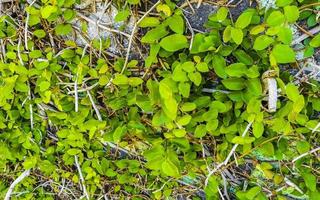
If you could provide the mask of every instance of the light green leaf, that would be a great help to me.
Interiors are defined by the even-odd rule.
[[[167,176],[178,177],[180,176],[180,173],[178,168],[172,161],[167,158],[168,159],[165,159],[161,166],[162,168],[163,173],[167,175]]]
[[[234,42],[239,45],[240,44],[242,43],[243,39],[243,31],[240,29],[236,28],[232,28],[231,31],[231,37]]]
[[[197,64],[196,67],[199,72],[208,72],[209,70],[207,63],[203,62],[201,62]]]
[[[292,83],[290,83],[286,85],[286,92],[287,96],[290,100],[294,102],[298,99],[300,94],[299,93],[298,87]]]
[[[49,89],[50,85],[50,82],[46,81],[42,81],[39,85],[40,91],[42,92],[48,89]]]
[[[128,79],[125,75],[121,74],[116,74],[113,80],[112,81],[113,84],[118,85],[127,85],[129,80]]]
[[[178,34],[174,34],[169,36],[168,36],[164,38],[160,41],[160,46],[167,51],[172,52],[173,52],[189,47],[187,38],[183,35]]]
[[[291,44],[292,40],[292,33],[291,29],[286,27],[283,27],[279,30],[278,35],[278,39],[283,43],[288,45]]]
[[[183,24],[185,24],[182,16],[178,15],[174,15],[168,19],[168,23],[171,30],[178,34],[183,34],[185,29],[185,25]]]
[[[268,16],[267,20],[267,24],[272,27],[281,25],[283,24],[285,20],[285,16],[279,11],[274,11]]]
[[[201,74],[198,72],[194,72],[192,73],[188,73],[188,76],[191,81],[197,86],[199,86],[201,84],[202,78]]]
[[[198,125],[195,130],[194,135],[196,138],[200,138],[205,136],[207,131],[206,129],[206,125],[200,124],[202,125]]]
[[[287,63],[291,63],[296,61],[295,57],[295,53],[292,48],[288,45],[279,44],[275,46],[272,51],[272,55],[275,59],[277,63],[282,64]]]
[[[226,18],[228,14],[228,9],[225,7],[220,7],[217,12],[216,17],[217,15],[217,20],[220,22],[224,21]]]
[[[50,17],[51,14],[57,11],[57,7],[49,5],[42,7],[41,10],[41,14],[42,18],[46,19]]]
[[[222,80],[222,84],[228,89],[233,90],[241,90],[245,88],[245,83],[244,79],[240,78],[228,78],[230,79],[226,79]]]
[[[227,76],[226,71],[225,73],[226,62],[224,58],[221,56],[216,54],[214,55],[213,55],[212,59],[212,63],[215,73],[221,78],[225,79]]]
[[[188,103],[184,103],[181,107],[181,111],[186,112],[192,111],[192,110],[196,109],[196,104],[191,102],[186,102]]]
[[[55,29],[56,34],[59,35],[65,35],[69,34],[72,30],[72,28],[71,24],[58,24]]]
[[[285,6],[284,9],[284,13],[286,18],[289,23],[294,23],[299,17],[299,10],[297,6]]]
[[[235,23],[235,27],[240,29],[244,29],[245,28],[251,23],[252,17],[254,13],[252,9],[248,10],[244,12],[240,15]]]
[[[275,41],[270,37],[265,35],[260,35],[262,36],[258,36],[255,41],[254,44],[253,49],[254,47],[254,49],[259,51],[262,50],[266,48]]]
[[[172,91],[170,87],[165,81],[161,81],[159,84],[159,88],[160,96],[164,99],[171,99],[173,95]]]
[[[302,176],[308,189],[312,191],[316,191],[317,184],[317,180],[315,176],[311,173],[307,172],[302,172]]]
[[[118,12],[114,19],[116,21],[114,22],[119,22],[127,20],[128,16],[129,18],[130,12],[128,9],[124,9],[126,10],[122,10]]]
[[[139,23],[139,27],[145,27],[143,28],[148,27],[154,27],[160,24],[160,22],[158,18],[154,17],[146,17]]]
[[[225,69],[225,70],[228,75],[234,77],[240,77],[246,74],[247,70],[247,68],[245,64],[241,63],[234,63],[230,65]]]
[[[276,5],[279,7],[283,7],[288,5],[292,3],[294,1],[292,0],[276,0]]]
[[[264,126],[262,122],[254,122],[253,125],[253,134],[256,138],[260,138],[262,135],[264,131]]]
[[[169,33],[166,29],[166,28],[162,26],[159,26],[149,31],[141,38],[141,42],[144,43],[153,43],[167,35]]]
[[[320,34],[317,34],[310,42],[310,46],[315,47],[315,48],[320,47]]]
[[[181,67],[182,67],[183,70],[190,73],[195,71],[195,67],[193,62],[189,61],[185,62],[184,62]]]
[[[244,137],[240,136],[236,136],[232,139],[232,143],[243,145],[245,144],[249,144],[253,142],[254,140],[255,142],[255,138],[253,137],[246,136]]]

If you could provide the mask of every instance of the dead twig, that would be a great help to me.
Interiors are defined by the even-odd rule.
[[[235,144],[224,161],[222,163],[218,164],[216,168],[209,172],[209,173],[205,181],[205,186],[207,186],[209,179],[209,178],[223,166],[226,166],[228,163],[232,155],[233,155],[237,148],[239,144]],[[246,134],[249,130],[252,124],[252,122],[250,122],[247,126],[243,133],[242,133],[241,137],[245,137]]]
[[[11,196],[12,193],[16,185],[20,183],[24,178],[30,175],[30,169],[29,169],[25,171],[10,185],[10,186],[5,196],[4,200],[10,200]]]
[[[107,30],[107,31],[115,33],[120,34],[129,38],[130,38],[130,35],[126,33],[119,30],[113,29],[105,26],[84,15],[79,12],[77,12],[77,16],[85,20],[90,23],[95,24],[102,29]]]
[[[316,148],[311,150],[298,156],[291,161],[293,163],[294,163],[300,159],[306,156],[314,153],[320,150],[320,147],[318,147]]]
[[[131,34],[129,38],[129,42],[128,44],[126,56],[125,61],[123,67],[121,71],[121,75],[125,70],[126,68],[128,63],[129,57],[131,51],[132,41],[133,43],[133,38],[139,23],[156,7],[161,1],[162,0],[160,0],[152,6],[140,19],[136,22],[132,30]]]
[[[305,33],[294,40],[292,41],[292,45],[295,45],[301,42],[307,38],[310,37],[310,34],[314,35],[318,33],[319,31],[320,33],[320,26],[318,26],[308,31],[309,34],[307,34]]]
[[[89,194],[87,192],[85,184],[85,181],[82,174],[81,168],[79,164],[77,155],[74,156],[75,160],[75,163],[79,174],[80,180],[82,187],[83,192],[85,197],[86,197],[87,200],[90,200]]]

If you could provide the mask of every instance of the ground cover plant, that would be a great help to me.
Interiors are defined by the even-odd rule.
[[[0,6],[0,198],[7,199],[237,199],[241,200],[262,199],[320,199],[320,145],[319,140],[320,122],[319,118],[320,104],[319,54],[320,39],[319,12],[320,4],[317,0],[233,1],[171,1],[117,0],[113,1],[41,0],[25,1],[3,0]],[[203,30],[196,30],[186,15],[205,4],[213,6],[215,10],[207,19]],[[244,11],[234,15],[234,10],[243,2],[249,3]],[[96,8],[102,6],[102,11]]]

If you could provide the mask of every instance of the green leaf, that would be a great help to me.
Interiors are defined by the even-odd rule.
[[[255,142],[255,138],[253,137],[246,136],[244,137],[240,136],[236,136],[232,139],[232,143],[243,145],[245,144],[249,144],[253,142],[254,140]]]
[[[285,6],[284,9],[284,13],[286,18],[289,23],[294,23],[299,17],[299,10],[297,6]]]
[[[113,80],[112,81],[113,84],[118,85],[127,85],[129,81],[127,77],[125,75],[121,74],[116,74]]]
[[[271,53],[272,55],[275,59],[277,63],[282,64],[287,63],[291,63],[296,61],[295,57],[295,53],[292,48],[288,45],[278,44],[273,49]]]
[[[178,137],[185,137],[186,133],[187,133],[185,129],[175,129],[172,131],[175,136]]]
[[[241,90],[245,88],[245,83],[244,79],[240,78],[231,78],[223,80],[222,79],[222,83],[227,89],[234,90]]]
[[[172,161],[167,158],[167,159],[164,160],[164,162],[162,162],[161,166],[163,173],[167,175],[167,176],[178,177],[180,176],[180,173],[178,168]]]
[[[278,34],[278,38],[281,42],[285,44],[290,45],[292,41],[292,37],[293,38],[291,29],[286,27],[282,27],[279,31]]]
[[[192,73],[188,73],[188,76],[191,81],[197,86],[199,86],[201,84],[202,78],[201,74],[198,72],[194,72]]]
[[[71,24],[58,24],[55,29],[56,34],[59,35],[65,35],[69,34],[72,30],[72,28]]]
[[[250,200],[257,199],[259,198],[256,198],[257,196],[261,191],[261,187],[257,186],[254,187],[249,189],[246,193],[246,198]]]
[[[184,103],[181,107],[181,111],[186,112],[192,111],[196,109],[196,104],[195,103],[187,102],[188,103]]]
[[[244,29],[245,28],[251,23],[252,17],[254,13],[252,9],[251,9],[249,10],[248,10],[244,12],[240,15],[235,23],[235,27],[240,29]]]
[[[47,19],[49,18],[51,14],[57,11],[57,7],[49,5],[42,7],[41,10],[41,14],[42,18]]]
[[[320,34],[317,34],[310,42],[310,46],[315,47],[315,48],[320,47]]]
[[[7,58],[14,60],[16,59],[16,53],[11,51],[9,52],[7,52],[6,55]]]
[[[42,56],[42,54],[40,50],[34,50],[30,52],[29,55],[30,58],[38,58]]]
[[[140,0],[127,0],[128,3],[134,5],[141,3],[140,2]]]
[[[183,97],[188,98],[190,94],[190,89],[191,85],[188,83],[179,83],[178,90],[179,88],[179,92]]]
[[[201,62],[197,64],[196,67],[199,72],[208,72],[209,70],[207,63],[203,62]]]
[[[124,124],[124,126],[118,126],[115,130],[113,134],[113,141],[117,143],[120,142],[123,137],[127,132],[127,128]]]
[[[296,146],[299,153],[300,154],[302,154],[308,152],[310,149],[310,145],[307,141],[303,140],[300,140],[299,142],[298,140]]]
[[[168,19],[168,23],[171,30],[178,34],[183,34],[185,30],[185,25],[183,24],[185,24],[182,16],[178,15],[174,15]]]
[[[183,35],[178,34],[174,34],[169,36],[168,36],[164,38],[160,41],[160,46],[167,51],[172,52],[174,52],[188,47],[188,42],[187,38]]]
[[[312,173],[304,172],[303,171],[302,176],[303,178],[307,187],[309,190],[314,192],[315,191],[316,191],[317,184],[317,180],[315,176]]]
[[[173,94],[171,89],[169,85],[164,81],[162,80],[159,84],[159,88],[160,96],[164,99],[168,99],[172,98]]]
[[[212,64],[215,72],[219,77],[224,79],[227,78],[227,75],[225,71],[226,63],[225,59],[221,56],[216,54],[214,56],[213,54],[212,60]]]
[[[40,23],[41,20],[39,16],[35,15],[30,15],[28,23],[29,26],[33,26]]]
[[[141,38],[141,42],[144,43],[153,43],[167,35],[169,33],[166,29],[166,28],[162,26],[159,26],[149,31]]]
[[[119,22],[127,20],[128,16],[129,18],[130,12],[128,9],[124,9],[126,10],[122,10],[118,12],[114,19],[116,21],[114,22]]]
[[[237,50],[231,53],[237,58],[238,61],[243,63],[247,65],[252,65],[254,62],[250,55],[248,54],[244,51],[240,49],[238,50]]]
[[[273,11],[268,17],[266,22],[267,22],[268,25],[272,27],[277,26],[279,26],[283,24],[285,20],[285,16],[279,11]]]
[[[72,156],[76,155],[82,152],[81,151],[81,150],[73,148],[68,150],[67,149],[67,153]]]
[[[220,22],[224,21],[227,17],[229,11],[228,10],[226,7],[220,7],[217,12],[216,17],[217,15],[217,20]]]
[[[299,95],[295,102],[294,101],[293,108],[293,112],[298,113],[304,108],[305,104],[304,96],[303,95]]]
[[[42,92],[50,88],[50,82],[46,81],[42,81],[39,85],[40,91]]]
[[[140,28],[141,27],[144,27],[142,28],[149,27],[154,27],[160,24],[160,22],[158,18],[154,17],[146,17],[138,24]]]
[[[129,85],[135,87],[142,84],[143,82],[143,80],[141,78],[137,77],[130,77],[128,80]]]
[[[252,35],[256,35],[263,32],[264,30],[265,32],[265,26],[263,25],[258,25],[254,27],[250,30],[250,34]]]
[[[228,26],[224,29],[223,36],[223,42],[225,42],[225,43],[231,40],[231,30],[233,29],[230,25]]]
[[[176,119],[177,115],[178,105],[177,101],[173,98],[167,100],[164,100],[163,104],[164,106],[163,105],[163,110],[168,118],[174,120]]]
[[[181,67],[182,67],[183,70],[190,73],[195,71],[195,67],[193,62],[189,61],[185,62],[184,62]]]
[[[260,35],[262,36],[258,36],[255,41],[254,44],[253,49],[254,47],[254,49],[259,51],[262,50],[266,48],[275,41],[270,37],[265,35]]]
[[[276,5],[279,7],[283,7],[288,5],[292,3],[294,1],[292,0],[276,0]]]
[[[188,124],[189,124],[190,120],[191,122],[192,117],[189,115],[187,114],[177,119],[177,123],[182,126],[184,126]]]
[[[253,125],[253,134],[256,138],[260,138],[263,134],[264,130],[264,124],[261,122],[254,122]]]
[[[240,44],[242,43],[243,39],[243,31],[240,29],[236,28],[232,28],[231,31],[231,37],[234,42],[239,45]]]
[[[23,163],[24,169],[25,169],[27,170],[32,168],[36,166],[37,162],[37,158],[33,156],[34,157],[27,157],[26,160],[25,158]]]
[[[206,125],[200,124],[202,125],[198,125],[195,130],[194,135],[196,138],[200,138],[205,136],[207,132],[206,127]]]
[[[287,96],[290,100],[294,102],[298,99],[300,94],[299,93],[298,87],[292,83],[290,83],[286,85],[286,92]]]
[[[40,39],[45,37],[46,35],[45,31],[41,29],[37,29],[39,30],[35,30],[33,33],[36,37]]]
[[[74,50],[70,49],[67,49],[63,50],[63,51],[61,55],[61,57],[65,59],[72,58],[76,55],[75,54]]]
[[[234,63],[230,65],[225,69],[225,70],[228,75],[234,77],[240,77],[245,75],[247,71],[247,68],[245,64],[241,63]]]

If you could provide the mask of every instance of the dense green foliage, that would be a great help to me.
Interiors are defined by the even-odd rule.
[[[77,19],[76,0],[40,0],[31,5],[23,1],[16,4],[27,6],[18,19],[8,14],[0,17],[0,35],[3,55],[0,63],[0,198],[4,197],[11,183],[25,170],[31,169],[31,174],[16,187],[17,195],[12,194],[12,199],[68,199],[85,198],[80,182],[85,185],[91,199],[97,199],[105,194],[112,199],[173,199],[182,194],[196,199],[204,195],[209,199],[219,199],[219,191],[226,189],[232,199],[284,199],[288,196],[304,199],[320,199],[319,172],[319,152],[309,153],[295,161],[298,156],[319,147],[320,82],[312,79],[302,79],[291,73],[290,69],[300,69],[307,58],[311,58],[320,45],[320,34],[315,35],[303,41],[303,59],[296,60],[297,49],[292,45],[294,37],[292,31],[293,24],[302,22],[309,29],[319,25],[317,0],[276,0],[277,9],[248,8],[236,19],[231,19],[229,9],[222,6],[210,16],[206,24],[207,32],[190,34],[190,27],[181,9],[168,0],[159,3],[152,12],[157,14],[145,15],[137,26],[138,31],[132,37],[139,45],[148,46],[148,54],[143,60],[112,57],[107,53],[111,41],[107,39],[89,41],[89,45],[83,47],[68,39],[67,35],[87,33],[87,22],[80,18],[80,28],[75,28],[73,21]],[[261,75],[268,70],[276,71],[275,79],[279,90],[276,112],[268,112],[264,83]],[[119,10],[114,20],[126,23],[132,15],[132,8],[140,9],[149,4],[138,0],[114,1]],[[237,147],[229,162],[211,175],[211,170],[224,161],[233,147]],[[78,157],[84,179],[82,183],[75,161]],[[226,169],[233,173],[235,181],[223,176]]]

